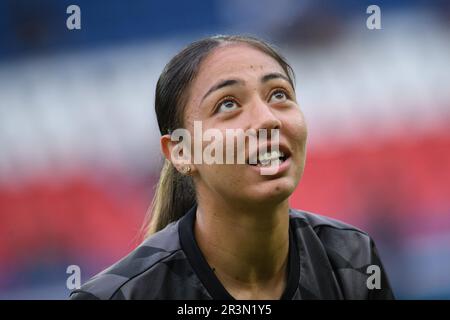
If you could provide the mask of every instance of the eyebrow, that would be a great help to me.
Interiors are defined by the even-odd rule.
[[[238,84],[243,85],[244,83],[244,81],[243,80],[231,79],[226,79],[228,80],[224,80],[220,81],[209,89],[208,91],[203,97],[201,101],[202,103],[204,99],[213,92],[225,87],[229,86],[238,85]]]
[[[240,85],[244,85],[245,81],[238,79],[228,79],[220,81],[209,89],[203,97],[201,101],[202,102],[209,95],[213,92],[228,86]],[[260,80],[261,83],[265,83],[271,80],[276,79],[280,79],[280,78],[286,81],[290,84],[291,84],[291,82],[289,78],[282,74],[277,72],[273,72],[275,73],[270,73],[263,76]]]
[[[286,76],[280,73],[276,72],[272,73],[271,73],[264,75],[261,79],[261,83],[264,83],[274,79],[280,79],[280,78],[286,81],[290,84],[291,84],[291,80]]]

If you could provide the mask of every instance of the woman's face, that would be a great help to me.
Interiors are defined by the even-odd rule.
[[[212,128],[217,129],[225,136],[226,129],[241,129],[245,131],[249,129],[266,129],[270,138],[270,129],[279,129],[279,148],[288,158],[280,166],[280,170],[277,174],[261,175],[261,167],[249,164],[192,164],[194,180],[199,198],[212,199],[220,197],[225,201],[246,204],[257,202],[259,204],[280,202],[287,199],[296,187],[302,175],[305,161],[305,148],[307,131],[303,115],[296,100],[294,90],[288,80],[286,74],[276,60],[261,51],[245,44],[228,44],[214,49],[203,61],[198,72],[189,89],[184,117],[185,126],[194,138],[194,121],[201,121],[203,132]],[[245,148],[246,158],[257,150],[251,147],[247,138]],[[203,150],[212,142],[202,142]],[[224,162],[226,158],[226,141],[224,141]]]

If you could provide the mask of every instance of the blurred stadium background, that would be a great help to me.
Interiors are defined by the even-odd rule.
[[[64,299],[68,296],[66,267],[73,264],[80,266],[83,282],[133,249],[138,243],[137,234],[152,196],[161,165],[158,142],[159,136],[153,109],[153,96],[157,77],[170,57],[189,42],[200,37],[220,33],[245,33],[262,37],[277,44],[292,63],[296,72],[298,98],[306,116],[310,132],[307,163],[304,178],[292,198],[292,206],[344,220],[368,231],[376,240],[397,297],[404,299],[450,299],[450,28],[450,1],[350,1],[250,0],[176,1],[118,0],[101,1],[1,0],[0,5],[0,299]],[[68,31],[66,9],[72,3],[81,7],[81,30]],[[381,30],[368,30],[366,7],[375,3],[381,7]]]

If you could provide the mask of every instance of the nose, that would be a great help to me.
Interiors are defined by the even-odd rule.
[[[281,129],[282,125],[280,119],[276,115],[268,104],[258,98],[258,99],[254,104],[253,108],[251,108],[251,113],[250,118],[251,116],[252,129],[255,129],[259,137],[259,130],[263,129],[267,130],[268,137],[270,137],[271,129]]]

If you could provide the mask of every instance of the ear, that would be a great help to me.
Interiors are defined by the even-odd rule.
[[[164,157],[172,163],[179,172],[183,173],[183,169],[187,166],[190,166],[191,172],[195,171],[195,167],[192,163],[191,158],[191,150],[190,135],[187,137],[183,136],[183,139],[174,139],[172,135],[167,134],[160,137],[160,142],[161,152],[163,153]]]

